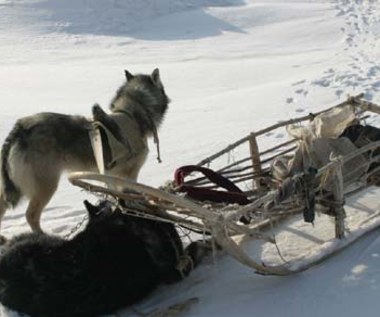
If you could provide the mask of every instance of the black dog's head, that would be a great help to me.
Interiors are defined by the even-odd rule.
[[[86,200],[85,199],[84,204],[89,214],[90,219],[94,219],[99,217],[103,217],[108,215],[112,215],[113,211],[112,205],[108,200],[102,201],[96,207]]]
[[[120,209],[114,207],[110,201],[105,200],[96,205],[92,204],[85,199],[84,204],[88,212],[89,218],[88,226],[101,224],[103,226],[114,226],[118,225],[119,226],[124,224],[126,216],[121,213]]]

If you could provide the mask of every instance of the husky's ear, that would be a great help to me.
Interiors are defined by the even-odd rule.
[[[123,71],[125,72],[125,74],[127,81],[129,81],[133,79],[134,78],[134,74],[133,76],[128,70]]]
[[[158,85],[162,85],[161,82],[159,70],[157,67],[156,70],[155,68],[151,75],[151,77],[154,83]]]
[[[99,211],[99,208],[93,205],[86,200],[85,199],[84,204],[90,216],[91,217],[96,216]]]

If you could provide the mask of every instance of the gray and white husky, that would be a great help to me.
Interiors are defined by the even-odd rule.
[[[16,206],[23,196],[30,201],[26,211],[26,219],[34,232],[41,232],[40,220],[41,212],[50,200],[57,188],[61,174],[65,171],[96,171],[96,164],[89,136],[89,131],[92,127],[92,120],[83,117],[54,113],[41,113],[19,119],[4,142],[1,152],[0,195],[0,222],[7,208]],[[160,78],[159,70],[155,69],[151,75],[133,75],[126,70],[126,81],[118,90],[110,105],[111,114],[106,114],[97,104],[93,108],[94,120],[100,122],[110,130],[113,136],[124,145],[131,152],[117,161],[111,156],[112,152],[110,146],[103,145],[103,150],[107,174],[130,178],[136,180],[139,172],[146,159],[148,153],[147,138],[156,134],[156,129],[161,123],[167,110],[169,101]]]

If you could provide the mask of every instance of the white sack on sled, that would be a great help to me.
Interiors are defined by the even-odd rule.
[[[283,180],[288,177],[307,170],[310,167],[319,168],[330,162],[330,157],[333,152],[335,156],[343,156],[357,149],[351,141],[346,138],[338,138],[343,132],[355,119],[355,115],[351,106],[347,106],[334,108],[316,116],[312,122],[307,126],[293,125],[288,125],[286,128],[289,135],[294,138],[299,140],[299,145],[294,155],[287,155],[281,156],[275,159],[272,164],[272,176],[278,180]],[[358,166],[362,166],[365,161],[365,157],[361,155],[343,165],[343,174],[346,181],[351,181],[360,177],[365,172],[365,166],[357,171],[351,172]]]
[[[343,132],[355,119],[355,115],[351,106],[345,106],[332,109],[316,116],[311,123],[307,126],[300,126],[295,124],[286,126],[288,134],[295,139],[304,140],[320,138],[338,138]]]
[[[338,138],[343,132],[355,119],[355,115],[352,107],[348,105],[344,107],[334,108],[315,117],[313,123],[315,134],[318,138]]]
[[[324,138],[308,139],[307,142],[301,141],[296,151],[292,156],[288,155],[280,156],[274,160],[271,167],[273,177],[278,180],[281,181],[298,173],[301,173],[308,170],[309,167],[313,167],[318,169],[329,163],[331,159],[331,155],[338,156],[344,156],[358,149],[349,139],[343,137],[336,139]],[[347,183],[351,183],[360,179],[367,169],[366,163],[367,161],[364,155],[360,155],[343,164],[342,170],[344,182]],[[328,190],[332,179],[325,179],[325,184],[324,188]]]

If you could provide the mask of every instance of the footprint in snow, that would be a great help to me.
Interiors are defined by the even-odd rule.
[[[350,65],[353,69],[358,70],[360,70],[360,67],[354,64],[355,65]]]
[[[306,80],[303,80],[296,82],[291,85],[294,86],[300,85],[306,83]]]
[[[299,89],[294,92],[297,94],[301,94],[299,95],[303,94],[301,95],[306,96],[308,93],[308,91],[304,89]]]
[[[331,84],[331,80],[330,80],[327,78],[321,78],[323,79],[316,80],[312,82],[313,85],[325,87],[329,87]]]
[[[335,93],[338,98],[340,98],[344,92],[343,90],[339,89],[335,91]]]
[[[366,90],[364,93],[364,99],[367,99],[365,100],[371,101],[373,99],[373,95],[372,92]]]
[[[324,73],[329,74],[335,73],[335,70],[333,68],[329,68],[329,69],[324,72]]]
[[[370,86],[376,90],[379,90],[380,86],[380,81],[377,81],[375,82]]]
[[[379,71],[380,73],[380,66],[374,66],[370,67],[367,73],[367,76],[372,77],[376,76],[377,78]]]

